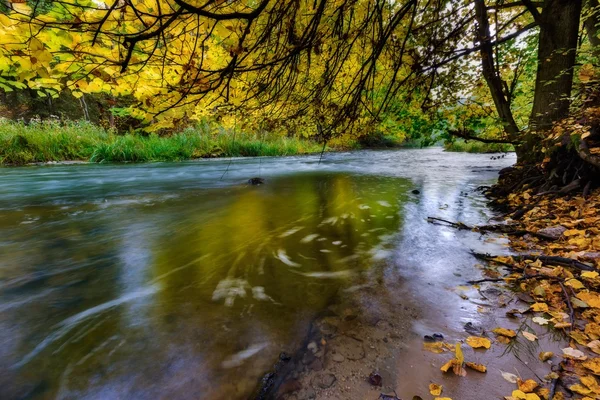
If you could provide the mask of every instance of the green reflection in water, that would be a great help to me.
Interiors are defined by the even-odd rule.
[[[0,382],[8,399],[28,393],[30,398],[155,398],[165,396],[176,398],[245,398],[282,350],[291,351],[305,334],[312,316],[329,305],[342,289],[359,282],[362,274],[374,261],[391,256],[394,235],[400,228],[402,207],[409,182],[400,179],[340,174],[306,173],[275,179],[260,187],[247,186],[176,193],[177,197],[154,194],[69,206],[39,206],[25,209],[0,219],[0,230],[9,259],[1,271],[6,283],[1,294],[5,308],[0,314],[0,327],[12,337],[1,345],[2,368],[10,371]]]

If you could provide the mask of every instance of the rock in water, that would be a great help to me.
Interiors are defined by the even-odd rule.
[[[248,180],[248,183],[252,185],[260,185],[265,183],[265,181],[263,178],[257,177],[255,177]]]
[[[417,189],[415,189],[411,191],[411,193],[416,194],[420,194],[420,191]]]

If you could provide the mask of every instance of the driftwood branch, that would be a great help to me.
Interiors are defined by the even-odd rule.
[[[518,236],[522,236],[528,234],[546,240],[557,240],[554,237],[537,232],[535,232],[523,229],[519,229],[513,225],[506,225],[500,224],[488,225],[470,226],[460,222],[454,222],[435,217],[428,217],[427,220],[431,223],[441,223],[446,224],[460,230],[469,230],[479,232],[494,232]]]
[[[513,255],[509,257],[518,262],[528,260],[535,261],[539,260],[542,264],[549,265],[557,265],[565,267],[571,267],[586,271],[593,271],[596,269],[589,265],[573,259],[564,257],[540,255]],[[487,254],[472,252],[472,253],[476,258],[497,263],[506,264],[495,260],[496,256]]]

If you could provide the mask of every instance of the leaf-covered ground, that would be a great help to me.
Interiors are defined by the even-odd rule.
[[[485,260],[484,274],[487,278],[472,282],[476,286],[497,283],[515,292],[527,307],[509,310],[506,315],[516,318],[529,319],[536,325],[550,331],[560,344],[561,354],[541,350],[538,362],[550,364],[549,373],[540,380],[501,371],[502,377],[515,385],[513,392],[506,395],[507,400],[522,399],[526,400],[600,399],[600,274],[600,189],[588,196],[556,197],[552,195],[535,196],[529,191],[512,194],[505,201],[511,210],[523,210],[515,221],[508,216],[505,222],[510,227],[499,229],[511,232],[509,239],[516,256],[499,256],[479,254],[478,257]],[[490,332],[478,332],[464,341],[473,348],[488,349],[492,346],[505,346],[508,352],[519,335],[531,342],[539,341],[534,329],[524,327],[518,331],[499,326]],[[465,376],[468,368],[486,373],[485,365],[472,363],[464,358],[460,343],[453,345],[434,340],[425,344],[425,349],[438,353],[451,351],[455,356],[441,368],[442,372]],[[444,389],[434,384],[430,395],[439,396]],[[492,230],[488,227],[481,231]]]

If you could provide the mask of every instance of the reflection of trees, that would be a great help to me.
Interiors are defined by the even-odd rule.
[[[306,277],[300,273],[341,271],[358,266],[363,268],[369,265],[366,251],[378,245],[382,234],[396,231],[399,223],[399,203],[402,187],[397,179],[374,178],[370,177],[359,178],[339,175],[304,175],[273,181],[263,187],[241,190],[233,197],[223,199],[219,213],[206,219],[206,211],[193,213],[186,220],[185,228],[168,234],[165,245],[157,249],[155,275],[161,275],[173,268],[191,263],[189,268],[164,278],[162,296],[169,296],[170,288],[190,287],[189,296],[203,303],[212,298],[217,286],[221,290],[216,298],[227,299],[228,304],[236,304],[236,300],[223,294],[228,290],[239,298],[252,299],[252,287],[263,287],[267,295],[289,307],[321,307],[324,299],[336,292],[338,282],[317,280]],[[360,256],[350,264],[338,261],[353,255]],[[319,236],[305,244],[301,239],[314,233]],[[292,262],[282,261],[278,255],[282,251]],[[220,196],[220,192],[213,192],[208,197]],[[239,301],[240,306],[249,301]]]

